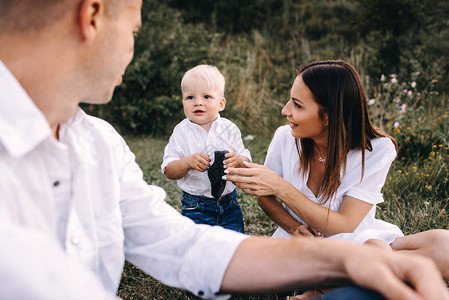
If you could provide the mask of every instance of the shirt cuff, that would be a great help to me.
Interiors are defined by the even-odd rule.
[[[167,158],[169,159],[165,159],[162,164],[161,166],[161,170],[162,174],[165,174],[165,169],[167,165],[173,161],[180,159],[181,158]]]
[[[186,289],[192,292],[197,296],[206,299],[227,299],[230,295],[217,294],[220,290],[225,272],[237,248],[243,240],[249,236],[234,231],[228,230],[218,226],[213,226],[206,230],[198,240],[195,246],[191,248],[185,256],[185,262],[180,270],[179,279],[183,282]]]

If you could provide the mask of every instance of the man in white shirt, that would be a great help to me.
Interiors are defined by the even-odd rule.
[[[413,299],[449,299],[448,293],[434,264],[425,258],[388,252],[344,242],[306,239],[277,240],[261,237],[249,237],[217,227],[198,225],[180,215],[164,201],[165,193],[161,188],[146,185],[132,154],[124,141],[107,122],[86,115],[78,106],[80,102],[101,104],[110,101],[115,86],[121,83],[123,74],[133,55],[134,36],[141,26],[140,10],[143,0],[15,0],[0,0],[0,279],[0,299],[82,299],[89,295],[95,299],[112,299],[117,289],[125,258],[164,283],[188,290],[201,297],[210,298],[219,297],[219,293],[245,292],[256,293],[346,282],[353,282],[379,291],[388,298]]]

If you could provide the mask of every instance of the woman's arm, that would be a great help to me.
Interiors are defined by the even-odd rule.
[[[242,189],[246,193],[259,196],[275,195],[280,199],[300,218],[309,225],[326,236],[331,236],[340,233],[354,231],[373,206],[370,204],[355,198],[346,196],[343,201],[338,212],[330,210],[312,201],[299,191],[291,184],[269,169],[263,166],[256,164],[246,164],[247,168],[243,169],[230,168],[226,178]]]
[[[307,224],[314,228],[326,236],[331,236],[340,233],[353,232],[358,226],[369,212],[373,205],[349,196],[345,196],[340,206],[339,211],[333,211],[314,202],[306,197],[292,186],[289,189],[279,192],[278,197],[283,200],[286,205],[299,217]]]
[[[302,224],[291,216],[277,200],[275,196],[259,196],[257,199],[259,205],[270,219],[274,221],[278,225],[291,235],[297,235],[297,230]]]

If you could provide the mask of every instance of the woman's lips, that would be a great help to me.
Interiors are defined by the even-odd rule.
[[[293,129],[299,126],[297,125],[299,124],[297,124],[290,122],[289,123],[290,127]]]

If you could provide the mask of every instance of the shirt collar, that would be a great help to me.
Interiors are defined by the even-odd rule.
[[[202,127],[195,123],[194,123],[188,119],[187,118],[188,122],[187,122],[195,136],[196,137],[198,137],[202,131],[206,132],[205,131]],[[211,126],[210,131],[215,130],[215,127],[218,126],[221,120],[220,114],[218,114],[217,118],[213,122]]]
[[[0,59],[0,129],[0,142],[11,156],[20,156],[26,154],[34,148],[47,137],[51,135],[51,130],[49,125],[43,114],[36,106],[24,89],[4,63]]]

